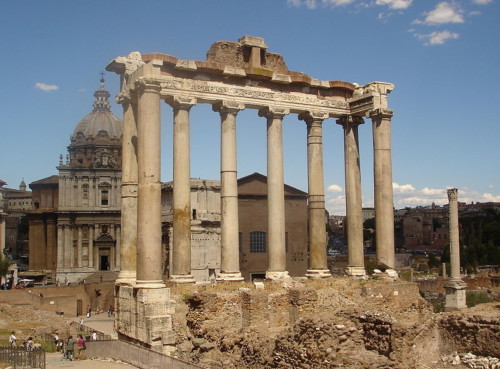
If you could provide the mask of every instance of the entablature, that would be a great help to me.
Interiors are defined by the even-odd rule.
[[[372,82],[363,86],[353,83],[335,80],[323,81],[313,78],[302,72],[289,71],[281,55],[267,52],[264,40],[257,37],[245,36],[237,42],[219,41],[213,44],[207,55],[207,61],[184,60],[170,55],[159,53],[143,54],[134,52],[125,57],[119,57],[110,62],[106,69],[121,75],[121,92],[117,99],[121,103],[134,101],[140,91],[140,86],[154,84],[160,87],[160,97],[165,100],[174,97],[187,97],[195,99],[200,103],[217,104],[224,100],[246,105],[246,108],[260,109],[273,105],[289,109],[291,113],[299,114],[309,111],[319,111],[331,117],[339,117],[347,115],[368,116],[370,111],[379,108],[387,108],[387,94],[394,88],[393,84],[382,82]]]

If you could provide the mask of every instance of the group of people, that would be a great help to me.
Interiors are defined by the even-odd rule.
[[[35,348],[35,344],[32,337],[30,335],[27,339],[23,340],[22,344],[18,347],[24,348],[28,351],[33,351]],[[17,345],[17,337],[15,336],[15,332],[13,331],[9,337],[9,343],[11,347],[16,347]]]
[[[63,353],[63,359],[70,360],[70,361],[77,360],[81,360],[85,358],[83,352],[86,348],[85,340],[80,333],[77,337],[76,342],[71,334],[65,341],[59,339],[57,335],[54,336],[54,342],[56,346],[56,350]]]

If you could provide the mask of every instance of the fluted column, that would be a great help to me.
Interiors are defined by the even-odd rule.
[[[362,209],[362,198],[358,133],[358,125],[365,123],[361,117],[346,116],[337,120],[337,124],[342,125],[344,130],[344,145],[345,179],[346,212],[347,224],[348,254],[348,265],[345,273],[351,276],[365,276],[364,261],[363,222]]]
[[[328,118],[328,114],[321,112],[306,112],[298,116],[307,123],[307,148],[308,170],[308,229],[309,251],[309,267],[306,275],[310,278],[322,278],[331,276],[327,263],[326,246],[327,246],[326,223],[325,218],[326,214],[325,210],[324,187],[323,155],[322,132],[322,125],[324,120]]]
[[[221,116],[221,222],[221,272],[217,279],[224,281],[239,281],[243,280],[240,270],[239,261],[239,231],[238,208],[237,165],[236,142],[236,116],[239,111],[244,109],[244,105],[233,102],[225,102],[213,106],[213,110],[219,112]]]
[[[137,257],[137,205],[138,183],[137,144],[137,104],[130,98],[122,97],[121,103],[122,103],[124,117],[123,122],[122,151],[122,174],[121,197],[121,230],[120,263],[121,267],[116,283],[121,284],[134,284],[136,279]]]
[[[137,129],[138,145],[138,181],[137,222],[137,285],[141,287],[154,288],[160,288],[165,286],[162,279],[161,250],[161,212],[160,151],[160,87],[157,83],[147,81],[136,83],[138,91],[138,125]]]
[[[190,143],[189,120],[189,112],[192,106],[196,105],[196,99],[179,97],[174,97],[167,100],[167,103],[172,106],[173,110],[173,207],[173,255],[172,272],[170,276],[171,281],[175,283],[194,283],[195,281],[191,273],[191,207],[190,198],[191,194],[190,183]]]
[[[273,106],[259,110],[259,116],[266,117],[267,121],[267,183],[268,193],[267,197],[268,213],[268,226],[267,241],[269,262],[266,274],[266,279],[280,279],[289,277],[286,267],[285,228],[284,176],[283,159],[282,128],[282,121],[284,116],[290,112],[287,108]]]
[[[393,114],[392,110],[385,108],[379,108],[370,112],[370,116],[372,120],[373,128],[374,166],[374,196],[376,232],[376,247],[377,259],[380,266],[389,269],[394,269],[395,265],[394,232],[394,220],[393,199],[392,176],[391,139],[391,118]]]

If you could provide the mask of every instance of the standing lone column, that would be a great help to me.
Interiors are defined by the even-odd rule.
[[[308,229],[309,251],[309,267],[307,271],[306,276],[310,278],[323,278],[331,276],[327,263],[326,249],[327,241],[325,215],[324,183],[323,160],[322,133],[322,124],[324,120],[328,118],[328,114],[321,112],[307,112],[299,115],[299,119],[304,120],[307,125],[307,147],[308,169]]]
[[[373,125],[374,169],[374,180],[376,240],[376,246],[377,260],[381,267],[388,269],[394,269],[395,265],[394,234],[394,220],[393,199],[392,176],[391,139],[391,129],[390,125],[393,114],[392,110],[387,108],[379,108],[369,112]]]
[[[219,112],[221,117],[221,271],[217,279],[223,281],[242,281],[239,263],[239,230],[238,207],[237,167],[236,134],[236,116],[239,111],[244,109],[244,105],[233,102],[225,102],[213,106],[213,110]]]
[[[268,237],[267,237],[269,261],[268,268],[266,275],[266,279],[280,279],[289,277],[286,267],[285,226],[284,178],[283,159],[282,130],[282,121],[284,116],[290,112],[287,108],[273,106],[259,110],[259,116],[267,118],[267,183],[268,193],[267,197],[268,213]]]
[[[160,86],[155,83],[151,83],[147,82],[136,82],[136,87],[139,95],[138,108],[138,125],[137,129],[138,137],[138,175],[137,228],[137,283],[138,287],[157,288],[166,287],[162,280],[161,249],[161,197],[160,164]]]
[[[458,192],[457,188],[447,189],[447,193],[449,201],[449,229],[451,272],[451,277],[445,285],[446,294],[445,311],[451,311],[461,309],[466,307],[466,283],[463,282],[460,276],[460,251],[459,230],[458,207]]]
[[[358,125],[365,123],[361,117],[347,116],[337,120],[337,124],[342,125],[344,130],[344,149],[345,171],[345,186],[348,247],[348,265],[345,273],[351,276],[365,276],[364,259],[362,200],[361,181],[358,134]]]
[[[121,267],[116,284],[133,285],[136,279],[137,255],[137,205],[138,183],[137,150],[137,105],[133,103],[130,98],[123,97],[121,102],[123,107],[124,114],[122,144],[122,174],[121,197],[121,240],[120,255]]]
[[[194,283],[195,281],[191,273],[191,207],[190,198],[191,194],[190,181],[190,144],[189,121],[189,112],[192,106],[196,105],[196,99],[180,97],[173,97],[166,102],[173,107],[173,200],[173,260],[172,264],[173,268],[170,278],[173,283]]]

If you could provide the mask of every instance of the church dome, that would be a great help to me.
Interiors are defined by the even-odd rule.
[[[123,130],[123,124],[121,120],[110,111],[111,106],[109,102],[110,93],[104,88],[104,78],[100,78],[100,88],[94,93],[95,99],[92,112],[79,121],[71,137],[71,142],[68,148],[69,156],[69,163],[65,164],[73,168],[114,168],[119,169],[121,166],[121,146]],[[59,166],[63,167],[62,159]]]
[[[110,111],[111,106],[108,100],[110,96],[109,92],[104,87],[104,78],[101,78],[100,83],[100,87],[94,94],[96,99],[93,104],[93,111],[82,119],[80,121],[77,125],[71,137],[71,141],[77,143],[88,143],[89,139],[95,139],[99,137],[103,139],[109,138],[110,143],[117,140],[121,140],[123,129],[122,121]]]

